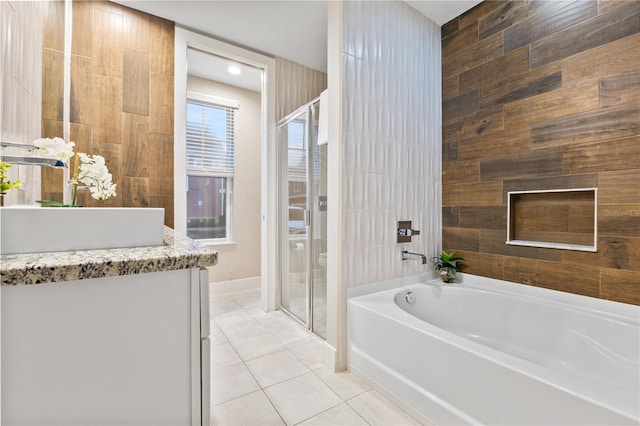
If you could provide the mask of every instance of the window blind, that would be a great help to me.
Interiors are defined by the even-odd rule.
[[[188,99],[187,106],[187,171],[192,173],[205,174],[214,174],[220,176],[233,176],[234,166],[234,114],[235,108],[227,106],[209,104]]]

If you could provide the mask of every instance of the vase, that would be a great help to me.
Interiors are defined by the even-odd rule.
[[[456,271],[451,268],[445,267],[441,269],[440,269],[439,273],[440,277],[443,282],[449,283],[454,281],[456,276]]]

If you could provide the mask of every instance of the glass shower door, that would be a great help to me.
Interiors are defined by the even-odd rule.
[[[322,337],[326,337],[326,146],[321,147],[317,146],[318,124],[318,100],[300,109],[280,123],[280,206],[281,210],[280,219],[280,288],[281,308],[293,316],[311,330]]]

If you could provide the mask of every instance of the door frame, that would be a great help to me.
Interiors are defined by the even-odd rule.
[[[277,248],[277,180],[277,161],[275,105],[276,97],[276,64],[273,58],[190,31],[177,25],[175,29],[174,88],[174,228],[179,235],[186,235],[186,110],[187,88],[187,49],[193,48],[255,67],[263,70],[261,97],[261,306],[266,312],[276,310]]]

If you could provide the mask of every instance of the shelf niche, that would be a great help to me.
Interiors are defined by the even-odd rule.
[[[513,245],[584,251],[597,252],[597,188],[579,188],[575,189],[564,189],[507,192],[507,239],[506,244]]]

